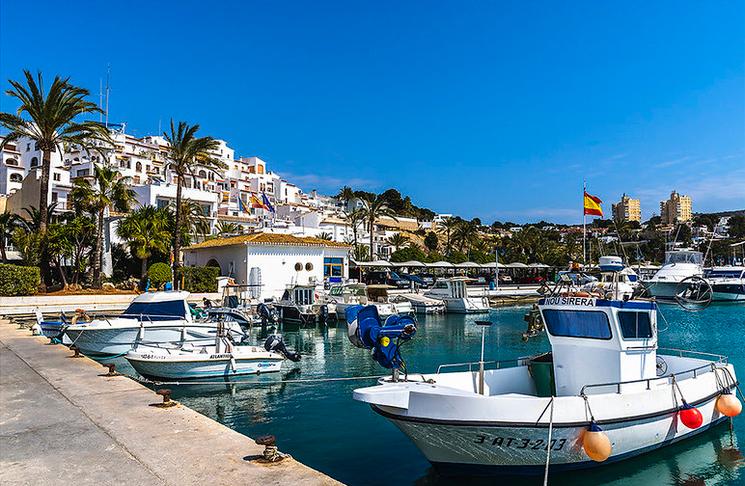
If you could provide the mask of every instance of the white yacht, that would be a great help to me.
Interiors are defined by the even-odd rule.
[[[707,282],[711,287],[712,291],[712,301],[717,302],[738,302],[745,303],[745,267],[739,266],[725,266],[723,267],[716,267],[706,270],[704,277]]]
[[[396,314],[408,314],[413,312],[411,304],[404,300],[395,303],[396,298],[391,298],[387,291],[391,288],[385,285],[367,285],[363,283],[350,283],[346,284],[333,286],[329,291],[329,300],[335,305],[336,309],[337,315],[341,316],[345,315],[347,309],[354,306],[374,305],[377,309],[380,316],[384,318]]]
[[[413,308],[416,314],[441,314],[446,312],[446,306],[443,300],[425,296],[424,294],[410,292],[412,293],[405,293],[400,295],[401,298],[407,300]]]
[[[661,299],[674,299],[678,289],[678,284],[687,278],[696,276],[700,277],[703,276],[703,256],[701,252],[687,249],[673,250],[665,252],[665,261],[662,267],[649,279],[644,281],[643,284],[651,296]]]
[[[124,355],[137,343],[178,343],[207,344],[214,342],[217,330],[217,322],[203,321],[195,321],[187,301],[188,292],[180,291],[161,292],[144,293],[136,297],[122,314],[117,316],[94,316],[90,322],[81,323],[79,319],[75,324],[65,328],[65,335],[70,344],[75,346],[86,355],[97,356]],[[227,326],[227,334],[234,342],[239,342],[246,336],[238,324],[234,322]]]
[[[557,291],[539,301],[539,309],[546,326],[551,352],[506,362],[485,362],[483,333],[481,361],[440,366],[436,374],[403,374],[398,348],[388,353],[381,346],[413,337],[414,330],[390,328],[384,344],[357,338],[385,334],[388,324],[377,329],[368,319],[350,326],[350,341],[374,349],[373,359],[395,371],[392,377],[379,380],[379,385],[355,390],[353,398],[371,405],[372,409],[395,424],[441,473],[461,474],[543,474],[547,466],[551,471],[574,470],[620,461],[683,440],[741,413],[741,404],[733,393],[737,383],[735,369],[724,356],[678,350],[658,349],[656,302],[647,300],[609,300],[585,296],[575,287]],[[381,359],[389,355],[397,357],[397,361]],[[485,329],[489,322],[476,321]]]
[[[437,280],[432,288],[423,294],[427,297],[442,300],[445,304],[447,312],[472,314],[473,313],[488,313],[490,308],[487,296],[475,297],[469,297],[466,284],[470,280],[466,277],[452,277],[450,278],[441,278]]]
[[[603,297],[608,296],[616,300],[630,299],[639,285],[638,277],[634,271],[624,265],[621,258],[617,256],[602,256],[599,260],[600,277],[598,280],[589,282],[582,287],[582,290],[592,293],[596,293]]]

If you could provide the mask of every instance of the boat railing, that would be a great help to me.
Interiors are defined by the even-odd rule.
[[[688,353],[700,355],[704,355],[719,358],[715,361],[709,361],[708,363],[692,368],[681,371],[652,378],[647,378],[617,382],[602,383],[583,386],[579,394],[581,396],[587,395],[587,390],[600,388],[615,387],[617,394],[620,394],[622,386],[631,384],[646,383],[646,390],[651,390],[651,383],[662,380],[673,381],[690,374],[693,378],[697,378],[700,373],[705,370],[714,371],[720,365],[727,365],[727,357],[715,354],[673,349],[681,357],[686,357],[681,353]]]
[[[485,367],[488,365],[494,365],[494,369],[499,369],[507,367],[513,367],[526,366],[532,357],[520,357],[520,358],[501,360],[491,360],[483,362]],[[463,368],[467,367],[469,372],[473,372],[474,370],[478,370],[481,363],[479,360],[474,362],[452,363],[439,365],[436,373],[440,374],[442,370],[450,368]]]

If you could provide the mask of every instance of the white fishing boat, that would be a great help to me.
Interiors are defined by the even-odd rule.
[[[315,284],[302,285],[298,284],[292,284],[287,287],[281,299],[273,304],[279,315],[279,319],[285,322],[301,324],[302,325],[311,325],[317,322],[324,322],[328,320],[329,316],[329,305],[320,301]]]
[[[599,260],[600,279],[584,284],[582,290],[591,293],[596,293],[601,296],[610,298],[617,300],[629,299],[633,296],[639,285],[636,273],[631,269],[623,264],[622,259],[617,256],[602,256]]]
[[[136,343],[191,343],[196,345],[213,343],[217,330],[217,322],[194,320],[187,301],[188,292],[180,291],[145,293],[137,296],[121,315],[113,316],[93,316],[91,322],[82,322],[79,318],[76,323],[65,328],[65,337],[85,355],[98,356],[122,355],[130,350]],[[240,342],[245,336],[244,332],[237,323],[233,322],[227,325],[227,335],[236,342]]]
[[[427,297],[442,300],[446,306],[447,312],[454,313],[463,313],[467,314],[488,313],[490,309],[488,298],[486,296],[474,297],[468,297],[467,281],[471,280],[466,277],[452,277],[450,278],[441,278],[437,280],[432,288],[423,294]]]
[[[441,314],[446,312],[446,306],[443,300],[425,296],[425,295],[417,293],[406,293],[399,296],[403,299],[406,299],[412,306],[416,314]]]
[[[279,336],[273,335],[268,338],[265,347],[241,345],[235,345],[229,338],[221,328],[214,344],[206,346],[195,346],[190,343],[178,346],[138,345],[124,356],[139,374],[151,379],[168,380],[182,380],[212,378],[225,378],[236,376],[281,371],[282,362],[287,358],[297,362],[300,358],[298,354],[289,352]]]
[[[551,471],[587,468],[627,459],[685,439],[741,413],[741,402],[733,395],[737,381],[734,367],[722,356],[692,351],[658,349],[656,303],[648,300],[611,300],[580,296],[568,284],[540,301],[539,305],[552,352],[507,362],[485,362],[483,332],[481,361],[440,366],[437,373],[399,375],[397,361],[382,361],[385,349],[374,340],[363,341],[361,347],[372,347],[375,360],[394,371],[393,377],[380,380],[379,385],[355,390],[354,399],[367,403],[406,434],[438,470],[444,473],[489,474],[543,474],[547,463]],[[380,335],[388,326],[374,332],[374,326],[355,323],[354,334]]]
[[[659,299],[674,299],[679,289],[678,285],[684,280],[693,277],[699,277],[703,276],[703,253],[687,249],[679,249],[665,252],[665,261],[662,267],[649,279],[642,283],[650,295]]]
[[[736,302],[745,303],[745,267],[737,266],[728,266],[724,267],[716,267],[706,270],[704,277],[707,282],[711,287],[711,300],[715,302]]]

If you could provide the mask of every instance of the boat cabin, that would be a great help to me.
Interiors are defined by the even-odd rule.
[[[182,319],[192,322],[192,315],[187,300],[190,292],[182,291],[161,291],[155,292],[144,293],[136,297],[130,304],[123,313],[121,317],[136,317],[141,320],[150,321],[156,321]]]
[[[329,295],[334,298],[340,300],[344,303],[358,303],[362,305],[367,305],[367,285],[362,283],[354,283],[352,284],[340,285],[332,286],[329,291]]]
[[[465,277],[454,277],[452,278],[446,278],[437,280],[429,293],[433,295],[441,295],[449,298],[458,299],[468,298],[467,287],[466,285],[469,279]]]
[[[609,384],[654,378],[657,376],[656,365],[657,337],[656,304],[650,301],[632,301],[608,300],[568,295],[546,297],[539,302],[539,307],[552,349],[553,385],[557,396],[579,395],[586,385]]]
[[[674,250],[665,252],[665,265],[676,264],[687,264],[702,265],[703,259],[703,255],[701,252],[690,250]]]
[[[389,303],[389,295],[388,290],[396,287],[385,285],[368,285],[366,290],[367,294],[368,301],[374,303]]]
[[[315,295],[316,289],[315,285],[293,285],[286,289],[282,298],[282,301],[289,301],[299,306],[309,306],[315,304]]]

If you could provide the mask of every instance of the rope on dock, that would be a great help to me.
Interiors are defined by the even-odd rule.
[[[177,386],[186,385],[231,385],[235,384],[262,385],[295,384],[313,384],[331,382],[380,379],[389,375],[377,375],[346,377],[316,378],[302,379],[280,380],[264,381],[234,380],[229,379],[210,381],[199,381],[195,380],[177,381],[162,381],[152,380],[126,375],[136,381],[144,384],[160,386],[161,385],[173,385]]]

